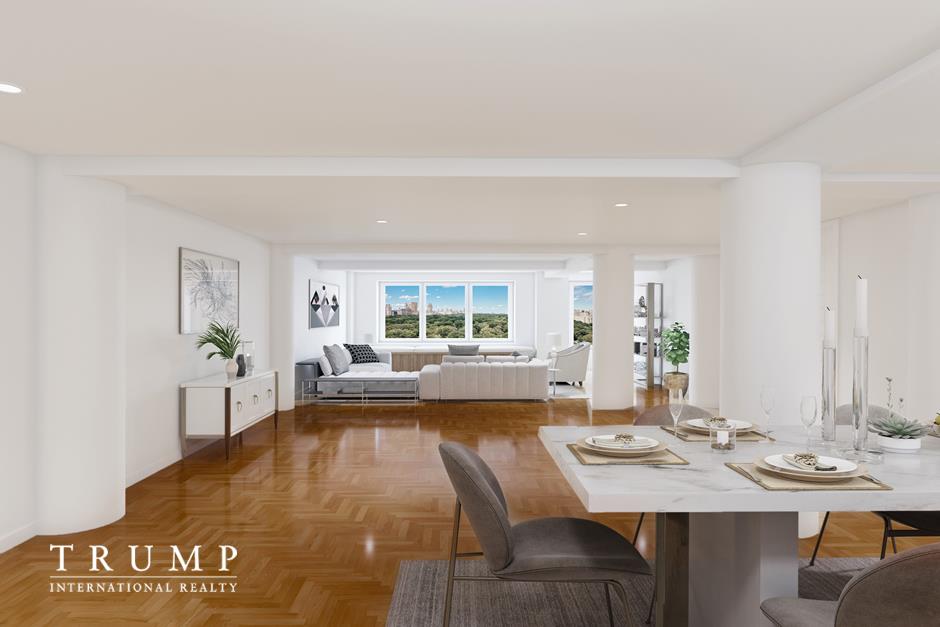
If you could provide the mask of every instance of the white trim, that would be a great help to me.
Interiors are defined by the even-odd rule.
[[[11,531],[0,537],[0,553],[5,552],[29,540],[37,535],[36,524],[32,522]]]

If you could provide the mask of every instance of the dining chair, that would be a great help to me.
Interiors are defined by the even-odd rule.
[[[633,426],[672,426],[674,423],[667,403],[646,409],[640,415],[635,418]],[[685,404],[680,419],[684,420],[695,419],[705,419],[713,417],[712,413],[697,406]],[[645,518],[645,513],[641,512],[635,531],[633,539],[633,545],[637,543],[643,522]]]
[[[777,597],[764,600],[761,604],[762,613],[777,627],[881,627],[936,624],[940,611],[940,595],[936,591],[937,575],[940,571],[940,544],[932,544],[900,553],[878,563],[853,577],[843,589],[838,600],[834,601]]]
[[[598,583],[604,586],[610,625],[614,624],[610,593],[613,586],[626,607],[627,601],[626,592],[620,579],[627,576],[653,576],[649,564],[628,540],[611,528],[595,521],[575,518],[544,518],[528,520],[514,525],[510,523],[506,501],[499,483],[491,469],[474,451],[459,443],[445,441],[439,445],[439,451],[449,478],[456,493],[456,499],[446,587],[443,626],[448,627],[451,615],[454,582],[465,581]],[[482,548],[482,552],[458,553],[457,548],[462,508],[466,511],[471,526]],[[483,556],[493,576],[461,576],[455,574],[457,557]]]
[[[896,537],[940,537],[940,512],[928,511],[924,512],[873,512],[883,519],[884,529],[881,550],[881,560],[885,557],[888,539],[891,540],[893,552],[897,554]],[[835,418],[836,425],[847,425],[852,423],[852,404],[844,404],[836,407]],[[827,511],[824,516],[809,564],[814,565],[831,513]],[[891,411],[887,408],[875,405],[869,405],[869,419],[886,417]],[[896,522],[914,528],[912,529],[895,529],[891,522]]]

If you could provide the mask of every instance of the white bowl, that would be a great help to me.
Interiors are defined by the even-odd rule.
[[[897,452],[913,452],[919,450],[922,445],[922,438],[910,439],[904,439],[892,438],[881,435],[877,435],[877,440],[880,446],[886,450]]]

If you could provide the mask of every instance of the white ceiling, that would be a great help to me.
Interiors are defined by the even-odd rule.
[[[4,0],[0,28],[0,80],[21,84],[24,95],[0,98],[0,141],[40,153],[136,155],[655,156],[737,157],[932,51],[939,44],[940,4],[934,0],[791,0],[787,2],[673,0],[669,2],[501,0],[392,0],[381,2],[286,0],[162,0],[156,3],[119,0]]]
[[[719,180],[707,179],[519,178],[457,177],[299,177],[130,176],[110,178],[128,186],[133,193],[155,198],[276,243],[348,242],[353,243],[459,243],[482,242],[524,245],[563,244],[574,245],[631,243],[647,246],[672,245],[698,246],[716,244],[718,237]],[[618,202],[629,202],[627,209],[613,206]],[[387,219],[389,224],[376,224],[376,219]]]

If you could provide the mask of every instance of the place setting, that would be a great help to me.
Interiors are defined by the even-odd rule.
[[[588,436],[580,439],[575,443],[566,446],[582,465],[686,465],[690,462],[670,451],[665,443],[650,437],[637,435],[626,432]]]
[[[725,463],[728,467],[768,490],[891,490],[892,488],[868,474],[868,470],[864,465],[851,460],[830,456],[820,455],[814,452],[774,453],[760,458],[752,463]]]
[[[727,431],[729,435],[733,433],[735,440],[741,442],[762,442],[775,441],[753,423],[747,421],[729,419],[720,417],[698,418],[680,421],[673,426],[666,425],[659,428],[684,441],[691,442],[709,442],[715,429]]]

